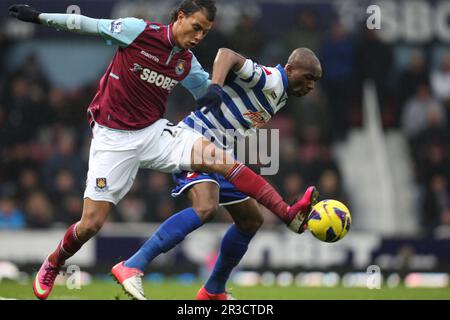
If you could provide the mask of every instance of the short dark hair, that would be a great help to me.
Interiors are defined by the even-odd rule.
[[[170,21],[171,23],[176,21],[178,17],[178,14],[181,10],[187,17],[196,12],[202,10],[206,13],[206,18],[211,22],[213,22],[215,18],[217,9],[216,8],[216,4],[215,0],[183,0],[181,4],[177,7],[173,9],[170,15]]]

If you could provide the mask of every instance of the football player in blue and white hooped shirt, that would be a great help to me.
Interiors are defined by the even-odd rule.
[[[228,149],[234,146],[234,137],[241,138],[255,133],[257,128],[264,126],[286,103],[287,99],[288,79],[286,72],[280,64],[273,68],[260,65],[247,58],[241,69],[229,74],[225,85],[222,89],[216,83],[215,89],[221,96],[223,103],[214,107],[207,104],[200,110],[194,111],[183,120],[184,124],[191,128],[209,136],[217,145]]]
[[[322,76],[321,63],[310,49],[300,48],[293,51],[285,66],[267,67],[258,64],[228,49],[220,49],[214,62],[212,84],[207,93],[200,101],[204,107],[189,114],[182,122],[182,126],[191,130],[196,130],[226,148],[232,147],[234,140],[228,137],[227,130],[232,134],[237,129],[242,136],[250,135],[267,122],[285,105],[288,96],[301,97],[313,89],[316,81]],[[173,175],[177,185],[171,194],[175,197],[185,192],[194,206],[201,208],[203,223],[211,220],[219,205],[225,206],[235,222],[228,230],[223,238],[219,255],[213,271],[207,282],[197,294],[197,299],[222,300],[232,298],[225,290],[226,281],[247,250],[250,241],[263,222],[263,216],[255,200],[238,191],[230,181],[234,181],[216,173],[205,173],[201,165],[192,164],[193,172],[183,172]],[[142,247],[138,252],[125,262],[125,266],[144,271],[147,266],[161,251],[160,245],[162,238],[169,237],[168,232],[171,223],[169,218]],[[143,290],[139,277],[128,277],[128,285]],[[312,193],[315,187],[310,187],[305,194]],[[303,224],[295,226],[297,233]]]

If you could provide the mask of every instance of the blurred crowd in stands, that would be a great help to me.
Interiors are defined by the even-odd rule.
[[[420,50],[412,55],[406,70],[402,71],[398,89],[402,99],[402,110],[400,120],[401,128],[409,141],[413,160],[414,160],[419,199],[419,205],[421,205],[421,225],[427,229],[432,229],[438,225],[450,225],[450,160],[449,156],[450,138],[449,126],[450,114],[450,54],[443,55],[435,69],[430,70],[427,65],[426,57]]]
[[[333,198],[346,202],[347,198],[340,171],[333,153],[333,143],[345,141],[350,128],[359,127],[362,121],[361,102],[362,85],[365,79],[372,79],[377,87],[385,128],[400,128],[408,136],[416,169],[417,183],[421,196],[417,205],[421,207],[423,225],[431,228],[441,223],[450,224],[449,178],[450,174],[448,121],[450,102],[450,54],[444,55],[436,66],[432,66],[428,50],[417,47],[406,66],[397,66],[394,57],[396,47],[380,41],[375,32],[366,29],[356,34],[349,33],[341,23],[335,22],[327,29],[319,28],[320,21],[314,11],[302,10],[298,15],[296,23],[290,30],[268,41],[257,25],[261,22],[243,13],[234,31],[230,33],[222,33],[219,20],[203,42],[193,50],[205,69],[210,70],[218,47],[228,47],[265,65],[284,64],[291,50],[299,46],[311,48],[320,58],[324,72],[315,90],[301,99],[289,99],[287,105],[267,127],[280,129],[280,172],[276,175],[267,177],[288,201],[293,201],[311,184],[317,185],[323,198]],[[19,68],[8,74],[1,73],[0,108],[0,229],[43,228],[60,225],[68,225],[78,220],[81,214],[89,148],[91,136],[85,113],[86,109],[96,90],[97,82],[69,90],[64,90],[50,83],[37,55],[31,54]],[[109,221],[144,222],[159,222],[187,205],[186,199],[174,199],[169,195],[173,184],[170,175],[141,169],[130,193],[114,209]],[[178,88],[171,95],[166,116],[175,123],[195,107],[195,102],[184,89]],[[0,33],[0,63],[7,64],[5,55],[15,42]],[[266,214],[266,224],[271,225],[280,223],[270,214]],[[231,221],[227,214],[220,213],[214,221]]]

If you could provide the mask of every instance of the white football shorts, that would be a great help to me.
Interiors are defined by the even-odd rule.
[[[133,131],[124,131],[107,128],[96,123],[92,129],[93,135],[91,142],[89,160],[89,166],[84,197],[99,201],[106,201],[116,204],[124,197],[131,188],[139,168],[146,168],[169,173],[174,173],[186,170],[190,172],[191,151],[196,140],[202,137],[200,133],[172,123],[165,119],[160,119],[148,127]]]

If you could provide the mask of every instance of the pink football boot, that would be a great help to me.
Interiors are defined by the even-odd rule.
[[[309,186],[304,195],[294,204],[289,208],[288,213],[289,221],[287,224],[290,229],[295,232],[301,234],[306,230],[307,226],[307,219],[313,207],[318,201],[319,193],[314,186]]]
[[[213,294],[208,292],[203,286],[198,292],[197,295],[197,300],[236,300],[230,293],[226,292],[221,293],[217,294]]]
[[[139,300],[147,300],[144,294],[144,288],[143,290],[142,279],[143,273],[140,269],[126,267],[124,264],[124,260],[114,266],[111,271],[112,275],[119,284],[121,284],[125,292],[133,298]]]
[[[52,290],[55,280],[60,270],[60,266],[56,266],[50,263],[47,257],[38,272],[33,283],[33,290],[36,297],[42,300],[46,299]]]

